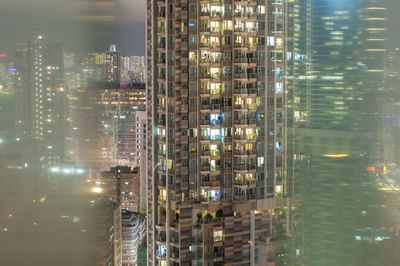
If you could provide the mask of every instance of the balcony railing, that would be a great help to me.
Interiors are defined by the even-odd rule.
[[[253,165],[234,165],[234,170],[243,170],[241,171],[245,170],[247,171],[250,170],[254,170],[256,169],[256,165],[255,164]]]

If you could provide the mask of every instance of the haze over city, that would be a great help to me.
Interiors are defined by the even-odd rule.
[[[400,257],[397,248],[400,242],[400,99],[400,2],[395,0],[19,0],[0,0],[0,213],[0,265],[147,265],[151,266],[292,265],[400,265]]]

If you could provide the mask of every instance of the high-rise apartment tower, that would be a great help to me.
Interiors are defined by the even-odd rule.
[[[287,66],[294,58],[287,48],[289,42],[287,17],[291,1],[273,0],[252,0],[246,1],[224,0],[147,0],[147,92],[148,132],[152,132],[148,141],[148,265],[274,265],[278,260],[286,261],[285,240],[291,233],[290,215],[291,175],[292,163],[290,133],[291,116],[289,106],[291,95],[287,89]]]

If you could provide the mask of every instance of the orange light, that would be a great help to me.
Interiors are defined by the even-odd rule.
[[[326,154],[324,155],[323,156],[323,157],[330,158],[345,158],[351,156],[348,154]]]
[[[372,166],[369,166],[365,169],[370,172],[375,172],[376,171],[376,167]]]

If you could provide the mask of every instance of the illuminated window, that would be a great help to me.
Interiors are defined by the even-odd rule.
[[[235,35],[235,43],[238,44],[242,44],[243,41],[242,36],[238,35]]]
[[[224,30],[232,30],[233,28],[233,22],[230,20],[224,20],[223,27]]]
[[[278,49],[282,48],[282,38],[277,38],[276,41],[276,46]]]
[[[158,248],[157,252],[157,256],[161,257],[165,257],[166,255],[167,249],[166,251],[166,246],[164,245],[160,245]],[[158,265],[163,266],[165,265],[166,266],[166,262],[164,260],[165,264],[161,264],[161,263]],[[164,261],[159,261],[162,262]]]
[[[275,46],[275,37],[273,36],[268,36],[267,39],[267,45],[270,46]]]
[[[213,140],[220,140],[221,135],[220,130],[221,129],[211,129],[210,132],[210,139]]]
[[[211,28],[211,32],[219,32],[220,30],[220,22],[218,21],[211,21],[210,24]]]
[[[214,242],[221,242],[223,239],[223,234],[222,230],[217,230],[219,231],[215,231],[214,230],[213,235]]]
[[[220,93],[220,89],[221,85],[220,83],[211,83],[210,86],[210,94],[215,95],[215,94],[219,94]]]
[[[163,201],[164,203],[166,200],[166,190],[165,189],[161,189],[160,192],[159,199]]]
[[[279,94],[283,93],[283,83],[281,82],[277,82],[276,85],[276,93]]]
[[[256,48],[257,43],[256,42],[256,38],[254,37],[248,37],[247,41],[249,49],[250,48]]]
[[[194,62],[196,62],[197,56],[196,57],[196,52],[189,52],[189,61]]]
[[[280,142],[276,142],[276,146],[275,144],[276,148],[276,152],[280,153],[281,151],[282,153],[282,143]]]
[[[258,157],[257,160],[257,166],[260,167],[264,166],[264,157]]]
[[[220,78],[221,73],[221,69],[219,68],[210,68],[211,79],[212,78]]]
[[[220,6],[211,6],[210,11],[211,9],[211,16],[220,16],[222,13],[222,7]]]
[[[219,48],[220,46],[220,41],[219,37],[214,37],[213,35],[210,39],[211,48]]]

